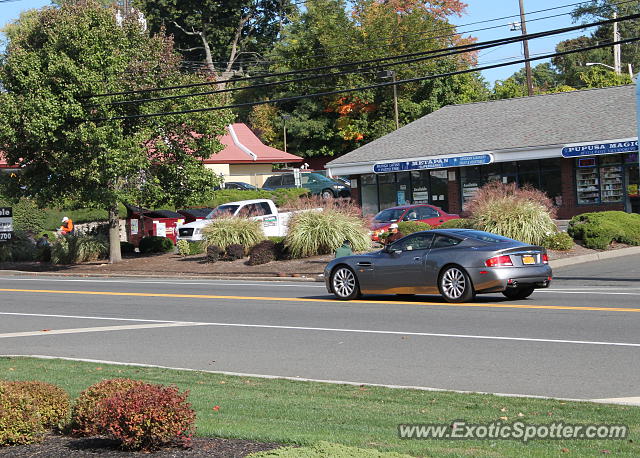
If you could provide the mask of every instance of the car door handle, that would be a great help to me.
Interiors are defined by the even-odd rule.
[[[357,265],[360,266],[370,266],[372,265],[371,262],[358,262]]]

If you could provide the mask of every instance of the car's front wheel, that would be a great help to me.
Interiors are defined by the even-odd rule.
[[[535,288],[533,287],[520,287],[516,288],[509,288],[502,292],[503,295],[509,299],[513,300],[517,300],[524,299],[530,296],[533,292]]]
[[[353,270],[348,267],[343,265],[334,270],[331,276],[331,285],[334,295],[340,300],[350,300],[358,298],[360,295],[360,290],[357,278]]]
[[[326,189],[325,189],[320,194],[323,199],[328,199],[336,197],[332,190]]]
[[[465,270],[456,266],[450,266],[441,272],[438,282],[438,285],[440,293],[447,302],[457,303],[470,301],[474,296],[473,286],[469,277]]]

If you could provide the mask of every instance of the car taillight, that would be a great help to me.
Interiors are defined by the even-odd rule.
[[[506,255],[501,255],[503,256],[499,256],[491,258],[486,260],[485,265],[488,267],[511,266],[513,266],[510,256]]]
[[[543,253],[542,258],[542,260],[544,264],[548,264],[549,261],[548,256],[546,253]]]

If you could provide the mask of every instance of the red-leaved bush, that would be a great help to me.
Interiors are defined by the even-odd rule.
[[[97,407],[96,425],[100,433],[120,441],[123,448],[130,450],[140,450],[149,451],[157,449],[163,446],[176,446],[189,447],[191,443],[191,437],[195,429],[195,412],[187,401],[188,391],[180,393],[176,387],[169,387],[152,384],[143,384],[126,391],[121,391],[108,398],[101,400]]]
[[[527,184],[522,187],[518,187],[515,183],[503,183],[499,181],[491,181],[478,189],[467,205],[466,210],[473,216],[478,213],[481,213],[485,207],[493,202],[505,198],[509,198],[514,202],[530,201],[535,202],[543,206],[548,212],[551,218],[555,218],[556,214],[556,208],[551,200],[546,193]]]
[[[98,405],[101,401],[114,395],[120,392],[125,392],[133,388],[144,384],[144,382],[130,379],[121,378],[102,381],[91,386],[82,392],[76,401],[72,411],[72,425],[71,423],[72,434],[79,436],[92,436],[99,433],[96,426],[96,418]]]

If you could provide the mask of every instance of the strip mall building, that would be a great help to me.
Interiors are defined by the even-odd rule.
[[[593,211],[616,210],[640,212],[638,141],[636,114],[636,86],[630,85],[608,88],[569,92],[445,107],[328,163],[327,168],[333,176],[351,176],[352,193],[362,206],[364,214],[371,214],[392,206],[409,203],[430,203],[453,213],[463,212],[466,204],[480,186],[493,180],[499,180],[505,183],[530,184],[548,194],[558,207],[558,218],[569,218],[577,214]]]

